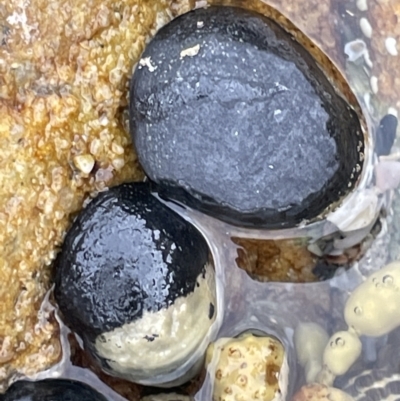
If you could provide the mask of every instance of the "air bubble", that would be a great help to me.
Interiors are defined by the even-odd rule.
[[[362,315],[363,311],[362,312],[362,308],[357,306],[357,307],[354,308],[354,313],[359,316]]]
[[[383,283],[387,285],[393,284],[393,280],[394,281],[392,276],[390,275],[385,275],[382,280]]]
[[[335,344],[338,346],[343,346],[345,345],[345,341],[340,337],[339,337],[335,340]]]

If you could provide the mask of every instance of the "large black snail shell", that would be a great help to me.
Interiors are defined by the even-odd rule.
[[[363,150],[363,136],[357,115],[338,94],[307,51],[289,34],[271,20],[256,13],[233,7],[212,6],[193,11],[177,18],[160,30],[146,48],[132,78],[130,92],[130,129],[141,163],[150,179],[163,185],[165,195],[236,225],[266,227],[294,226],[305,219],[310,220],[317,217],[333,203],[343,198],[354,186],[362,166],[360,155]]]
[[[0,401],[83,401],[108,401],[105,397],[84,383],[69,380],[59,379],[49,379],[35,382],[27,381],[17,381],[9,388],[5,394],[0,394]]]
[[[66,237],[55,265],[55,297],[66,324],[83,338],[87,348],[108,373],[135,381],[150,380],[156,376],[173,371],[195,352],[215,319],[216,311],[214,272],[211,255],[207,243],[198,230],[153,196],[149,183],[131,183],[118,186],[101,193],[85,208],[74,222]]]

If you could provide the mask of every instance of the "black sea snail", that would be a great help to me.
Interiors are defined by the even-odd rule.
[[[17,381],[9,388],[5,394],[0,394],[0,401],[76,401],[108,401],[105,397],[86,384],[74,381],[61,379],[49,379],[35,382],[27,381]]]
[[[362,171],[364,142],[363,133],[357,115],[338,94],[308,52],[289,34],[271,20],[259,14],[239,8],[224,6],[213,6],[193,11],[177,18],[160,30],[146,48],[131,80],[130,97],[130,129],[142,165],[150,179],[162,185],[166,195],[236,225],[264,227],[270,228],[296,225],[304,220],[311,220],[319,216],[332,204],[339,201],[351,191]]]
[[[55,296],[67,325],[82,337],[87,348],[100,362],[104,370],[116,376],[140,383],[165,386],[177,383],[195,373],[197,362],[201,362],[215,325],[217,313],[215,275],[212,259],[207,243],[195,228],[157,199],[151,192],[149,183],[132,183],[118,186],[100,194],[81,213],[66,236],[62,250],[56,262],[55,279]]]

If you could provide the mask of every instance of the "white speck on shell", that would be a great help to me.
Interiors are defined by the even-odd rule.
[[[191,47],[183,50],[180,53],[180,59],[182,59],[185,57],[193,57],[197,55],[199,53],[200,49],[200,44],[198,44],[196,45]]]
[[[139,64],[139,65],[143,67],[146,66],[149,70],[150,72],[154,72],[157,68],[157,66],[154,66],[152,63],[151,57],[147,57],[140,59]]]
[[[367,11],[368,9],[368,5],[367,0],[357,0],[356,4],[358,9],[361,11]]]
[[[378,86],[378,78],[375,76],[371,76],[370,81],[370,85],[371,89],[374,94],[377,94],[379,89]]]
[[[367,18],[364,17],[360,19],[360,27],[362,32],[367,38],[371,38],[372,36],[372,27]]]
[[[388,53],[393,56],[397,56],[398,54],[397,47],[397,42],[395,38],[391,37],[387,37],[385,41],[385,46]]]

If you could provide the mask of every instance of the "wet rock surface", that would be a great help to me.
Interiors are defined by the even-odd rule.
[[[105,370],[123,378],[133,379],[154,378],[167,368],[168,372],[181,365],[201,344],[216,316],[214,270],[208,247],[204,239],[196,229],[162,203],[152,193],[148,183],[132,183],[119,186],[102,193],[83,210],[68,233],[55,267],[55,296],[66,324],[83,338],[88,349],[102,364]]]
[[[255,13],[232,7],[211,7],[191,12],[176,19],[159,31],[145,50],[132,79],[130,97],[131,131],[141,163],[149,177],[164,186],[165,194],[231,223],[248,226],[256,225],[268,227],[293,226],[302,220],[314,218],[333,202],[337,201],[351,189],[357,176],[355,172],[363,146],[360,126],[356,115],[336,92],[308,53],[285,32],[272,21]]]
[[[108,401],[105,397],[86,384],[69,380],[55,379],[50,379],[36,382],[22,381],[18,381],[11,386],[5,394],[0,394],[0,401],[69,401],[73,400],[86,401]]]

